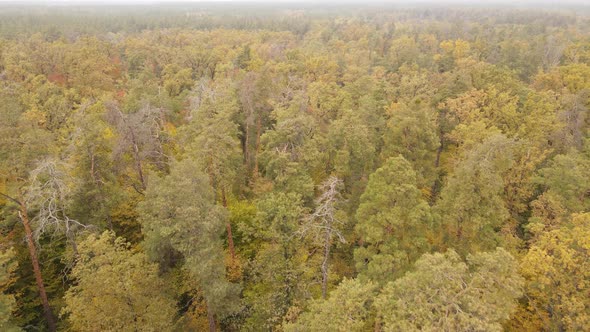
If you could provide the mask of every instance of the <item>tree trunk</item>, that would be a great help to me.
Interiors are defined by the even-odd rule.
[[[136,166],[141,184],[141,186],[144,191],[147,187],[143,172],[140,156],[139,158],[139,148],[134,143],[134,155],[136,162]]]
[[[326,231],[324,246],[324,257],[321,268],[322,274],[322,298],[326,300],[327,294],[328,272],[328,261],[330,252],[331,240],[330,242],[331,236],[330,231]]]
[[[445,136],[444,127],[444,123],[446,114],[447,113],[441,110],[438,114],[438,123],[439,137],[440,143],[438,148],[437,151],[435,163],[435,168],[438,168],[440,163],[440,158],[444,148],[444,140]]]
[[[215,316],[211,309],[209,304],[207,302],[207,314],[209,329],[210,332],[216,332],[216,325]]]
[[[69,232],[65,235],[67,235],[67,238],[70,243],[71,244],[74,256],[76,258],[79,256],[78,251],[77,243],[76,243],[74,234],[71,232]]]
[[[261,127],[261,120],[260,116],[258,116],[256,126],[256,147],[254,159],[254,165],[253,176],[256,178],[258,175],[259,170],[258,163],[258,155],[260,151],[260,147]]]
[[[226,223],[226,227],[228,239],[228,246],[230,253],[232,261],[236,260],[235,259],[235,250],[232,232],[231,222],[230,224],[229,219]],[[225,208],[227,208],[227,199],[226,197],[225,188],[222,188],[221,195],[222,193],[222,203]]]
[[[381,332],[381,327],[380,316],[378,316],[375,318],[374,331],[375,332]]]
[[[439,130],[440,139],[439,137],[440,143],[438,149],[437,147],[435,162],[434,167],[435,165],[435,171],[437,171],[440,165],[440,163],[441,155],[443,151],[445,146],[444,143],[444,132],[441,127]],[[431,189],[431,193],[432,195],[430,200],[432,204],[433,203],[434,203],[436,199],[438,194],[437,189],[441,189],[437,187],[438,175],[437,177],[432,185]],[[443,121],[444,116],[443,115],[439,115],[439,126],[442,126],[441,121]]]
[[[136,166],[136,167],[143,191],[145,191],[147,187],[143,172],[139,148],[135,134],[133,130],[129,126],[131,137],[131,142],[133,146],[133,155],[135,160]]]
[[[20,202],[20,207],[19,216],[23,224],[25,231],[27,243],[35,277],[42,303],[45,318],[50,332],[56,332],[56,322],[49,304],[42,276],[36,251],[35,243],[34,243],[32,230],[30,226],[26,207],[22,200]]]
[[[244,155],[245,159],[246,171],[249,172],[251,166],[250,163],[250,125],[248,117],[245,122],[246,122],[245,131]]]

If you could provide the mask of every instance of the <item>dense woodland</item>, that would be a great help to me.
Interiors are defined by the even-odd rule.
[[[557,8],[427,6],[263,6],[227,4],[127,6],[3,6],[0,12],[0,331],[590,331],[590,8]]]

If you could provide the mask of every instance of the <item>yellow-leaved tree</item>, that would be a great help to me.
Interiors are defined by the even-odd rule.
[[[71,274],[76,281],[76,285],[71,287],[65,295],[65,306],[61,313],[67,316],[74,331],[167,331],[172,329],[175,315],[175,302],[167,291],[163,280],[158,277],[158,265],[149,262],[145,254],[131,249],[124,239],[115,237],[114,233],[107,231],[99,236],[93,234],[79,244],[79,258]]]
[[[579,331],[586,331],[590,325],[590,213],[574,214],[571,221],[558,228],[543,233],[534,243],[521,263],[522,274],[526,279],[526,296],[528,302],[523,314],[529,317],[523,321],[524,326],[518,330]]]

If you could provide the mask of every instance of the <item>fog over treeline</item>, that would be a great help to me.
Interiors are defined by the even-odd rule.
[[[586,23],[590,8],[585,1],[500,1],[487,2],[471,1],[372,1],[359,3],[355,1],[339,1],[317,2],[309,1],[261,2],[237,1],[171,2],[145,2],[46,1],[0,2],[0,34],[8,36],[14,33],[32,33],[46,29],[51,29],[75,33],[139,31],[144,29],[165,28],[191,28],[200,29],[223,28],[287,30],[299,29],[299,34],[312,19],[327,19],[341,16],[369,20],[375,18],[380,22],[391,20],[404,21],[419,18],[425,20],[432,19],[456,23],[470,22],[515,24],[529,22],[551,26],[570,24],[574,21],[581,25]]]

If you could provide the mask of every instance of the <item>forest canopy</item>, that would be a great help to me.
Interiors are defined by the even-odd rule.
[[[138,5],[0,4],[0,331],[590,331],[590,7],[580,4],[555,6],[407,4],[283,4],[213,3]]]

